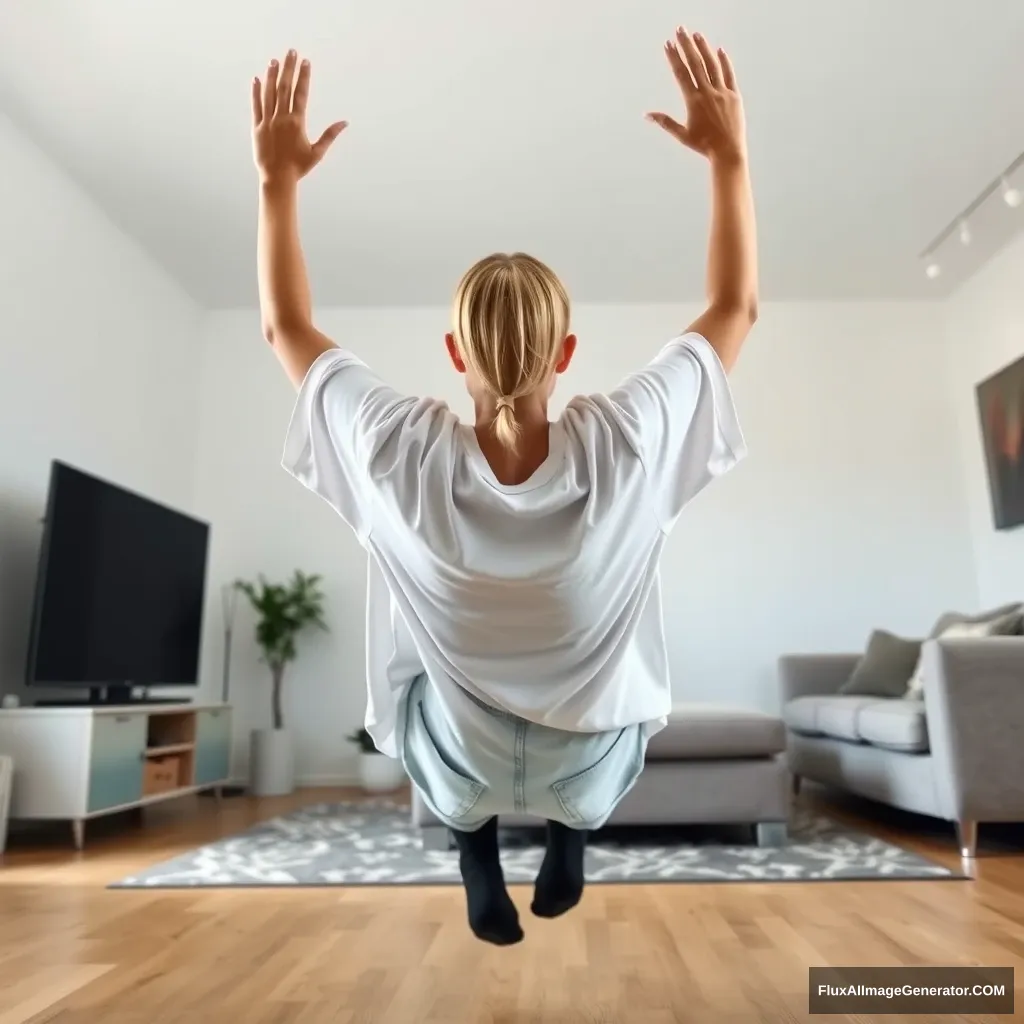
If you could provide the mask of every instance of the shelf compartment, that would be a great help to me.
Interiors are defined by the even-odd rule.
[[[147,759],[165,757],[169,755],[186,753],[195,749],[195,742],[184,742],[146,748],[145,754]]]

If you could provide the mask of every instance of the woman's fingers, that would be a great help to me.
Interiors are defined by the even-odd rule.
[[[251,87],[251,95],[253,122],[254,127],[258,126],[263,120],[262,86],[259,78],[254,78]]]
[[[699,53],[706,71],[710,85],[715,88],[723,88],[723,73],[716,54],[702,35],[697,34],[692,38]]]
[[[706,67],[690,33],[681,26],[677,30],[676,36],[679,50],[695,82],[698,89],[709,86],[711,84]]]
[[[312,151],[315,162],[319,162],[323,157],[331,145],[336,139],[345,129],[349,124],[344,121],[340,121],[329,126],[312,146]]]
[[[724,49],[719,49],[718,53],[719,59],[722,68],[724,87],[732,91],[736,91],[737,85],[735,71],[730,58]]]
[[[297,56],[296,52],[293,48],[287,53],[281,73],[277,88],[277,97],[275,113],[281,115],[288,115],[291,111],[292,97]]]
[[[656,124],[684,145],[690,145],[690,137],[686,126],[675,120],[667,114],[654,112],[646,115],[646,119]]]
[[[665,43],[666,54],[673,74],[685,96],[696,91],[696,86],[690,72],[680,53],[676,41],[670,40]]]
[[[309,60],[303,60],[300,65],[292,100],[292,112],[300,116],[305,115],[309,95],[311,67]]]
[[[277,94],[278,64],[277,60],[272,60],[269,64],[263,88],[262,110],[264,119],[270,119],[275,113]]]

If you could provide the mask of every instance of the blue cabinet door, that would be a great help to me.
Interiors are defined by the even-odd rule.
[[[230,710],[226,708],[217,708],[197,712],[195,767],[194,785],[198,786],[209,785],[227,780],[230,773],[231,745],[231,717]]]
[[[94,714],[92,718],[92,733],[87,812],[91,813],[133,803],[142,798],[147,721],[144,713]]]

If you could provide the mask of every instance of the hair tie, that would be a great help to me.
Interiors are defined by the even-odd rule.
[[[497,400],[497,411],[501,411],[504,407],[514,411],[514,398],[503,396],[499,396]]]

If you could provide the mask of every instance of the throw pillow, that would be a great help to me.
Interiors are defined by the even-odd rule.
[[[1007,613],[1005,609],[999,609],[1001,615],[988,621],[981,621],[977,619],[953,621],[939,632],[932,634],[931,639],[959,639],[984,638],[996,636],[1017,635],[1021,630],[1021,615],[1019,611]],[[921,700],[924,695],[924,657],[922,651],[904,696],[908,699]]]
[[[898,698],[904,695],[920,655],[921,641],[902,638],[883,630],[875,630],[871,635],[864,655],[857,664],[848,680],[838,691],[844,695],[873,696],[883,698]]]
[[[929,634],[929,639],[935,639],[943,635],[949,627],[960,624],[999,623],[999,631],[995,635],[1012,635],[1020,630],[1022,618],[1024,618],[1024,604],[1016,602],[971,615],[954,611],[945,613],[939,617]]]

